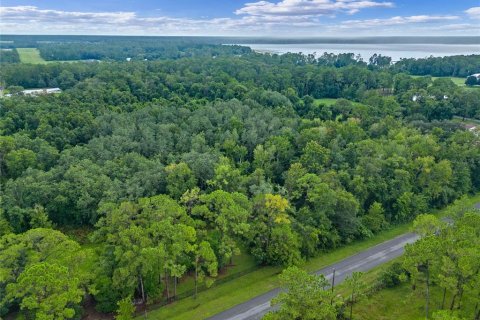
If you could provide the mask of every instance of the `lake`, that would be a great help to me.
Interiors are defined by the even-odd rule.
[[[339,44],[333,43],[307,43],[303,44],[299,43],[291,44],[273,44],[260,43],[256,44],[241,44],[241,45],[250,47],[254,50],[260,52],[278,53],[279,54],[290,52],[295,53],[301,52],[305,54],[317,53],[317,57],[325,52],[338,54],[341,53],[351,53],[360,54],[363,59],[367,61],[375,53],[392,57],[393,61],[397,61],[401,58],[423,58],[431,56],[446,56],[457,55],[480,54],[480,44],[407,44],[403,43],[373,44],[353,44],[343,43]]]

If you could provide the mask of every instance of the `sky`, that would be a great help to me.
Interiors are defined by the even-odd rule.
[[[204,36],[262,36],[279,37],[392,36],[432,35],[437,36],[447,35],[480,36],[480,0],[259,0],[117,0],[84,0],[80,1],[66,0],[61,1],[45,0],[0,0],[0,34],[58,34],[109,35],[181,35]]]

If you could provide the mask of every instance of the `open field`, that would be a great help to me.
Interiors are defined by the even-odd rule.
[[[35,48],[18,48],[16,49],[19,55],[21,63],[37,64],[60,63],[65,63],[80,62],[84,60],[75,60],[63,61],[59,60],[51,61],[44,60],[40,55],[39,49]]]
[[[362,298],[353,306],[353,318],[356,320],[368,320],[372,319],[385,320],[403,320],[424,319],[425,315],[425,286],[424,282],[417,283],[416,290],[412,290],[411,283],[405,282],[394,288],[385,288],[371,295]],[[391,265],[396,262],[401,262],[403,258],[398,258],[365,273],[363,277],[363,281],[369,284],[375,282],[384,271]],[[430,317],[433,312],[438,311],[441,305],[443,296],[443,289],[432,284],[431,288]],[[464,301],[461,312],[469,319],[468,316],[473,314],[475,301],[467,297]],[[350,292],[343,283],[334,289],[344,297],[347,298]],[[451,293],[447,292],[445,305],[447,308],[451,298]]]
[[[425,282],[417,283],[416,290],[412,290],[412,285],[408,281],[394,288],[385,288],[376,293],[361,300],[354,305],[354,319],[359,320],[368,320],[372,319],[385,320],[400,320],[425,319]],[[429,318],[435,312],[441,309],[443,294],[443,289],[432,284],[430,291]],[[465,295],[460,312],[466,319],[473,319],[475,303],[475,299]],[[377,269],[373,270],[365,275],[367,281],[374,281],[388,265],[388,264]],[[448,308],[452,297],[451,293],[447,291],[444,308]]]
[[[454,116],[453,119],[454,123],[455,122],[466,124],[480,125],[480,120],[477,119],[467,118],[465,120],[461,117],[457,116]]]
[[[191,298],[183,299],[166,306],[153,310],[148,313],[150,319],[204,319],[228,309],[238,304],[278,287],[278,281],[277,277],[283,268],[279,267],[262,267],[252,272],[233,280],[218,285],[198,294],[197,299]],[[408,223],[396,226],[371,238],[356,242],[320,255],[306,262],[303,267],[308,271],[315,271],[366,249],[407,232],[411,227],[411,223]],[[480,201],[480,194],[468,199],[467,204],[472,205]],[[451,207],[435,212],[439,217],[447,215]]]
[[[21,63],[40,64],[46,64],[47,62],[40,55],[40,51],[36,48],[18,48],[16,49],[19,55]]]
[[[327,106],[330,106],[335,104],[339,99],[331,98],[322,98],[318,99],[315,99],[315,103],[318,105],[323,104]],[[354,106],[362,105],[361,103],[349,100]]]
[[[417,286],[416,290],[412,290],[410,283],[402,283],[399,287],[384,289],[370,297],[358,303],[354,306],[354,315],[356,320],[366,320],[373,319],[384,320],[391,319],[400,320],[425,319],[425,286],[423,283]],[[442,302],[443,289],[437,286],[432,286],[430,289],[431,298],[429,316],[434,312],[439,310]],[[467,297],[463,302],[461,313],[466,316],[470,315],[473,320],[474,307],[475,302]],[[445,304],[447,308],[452,296],[451,293],[447,293]]]
[[[447,78],[451,80],[457,85],[457,86],[466,88],[467,89],[480,89],[480,86],[467,87],[465,84],[466,78],[460,77],[431,77],[432,79],[432,81],[436,79],[443,78]],[[426,76],[422,76],[412,75],[413,78],[425,77]]]

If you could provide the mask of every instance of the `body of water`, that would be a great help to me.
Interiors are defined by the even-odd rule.
[[[263,44],[241,44],[252,48],[256,51],[282,54],[287,52],[308,54],[315,53],[318,57],[325,52],[338,54],[341,53],[352,53],[359,54],[366,62],[375,53],[392,57],[392,61],[397,61],[401,58],[423,58],[431,56],[439,57],[457,55],[480,54],[480,44],[390,44],[350,44],[312,43],[302,44],[298,43],[294,44]]]

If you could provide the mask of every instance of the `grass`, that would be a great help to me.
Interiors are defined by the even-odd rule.
[[[238,256],[234,257],[233,264],[232,266],[229,266],[227,270],[219,273],[217,280],[219,280],[228,276],[244,272],[247,272],[256,268],[257,264],[254,258],[250,255],[244,252],[247,250],[242,250],[242,253]],[[177,285],[177,294],[181,294],[195,289],[195,284],[193,275],[190,276],[183,277]],[[173,280],[172,278],[171,288],[173,288]]]
[[[19,55],[21,63],[40,64],[46,64],[47,62],[40,55],[40,51],[36,48],[18,48],[16,49]]]
[[[320,99],[315,99],[315,100],[318,105],[323,104],[327,106],[331,106],[331,105],[335,104],[338,99],[330,98],[322,98]]]
[[[385,320],[389,319],[402,320],[425,319],[425,282],[417,284],[416,290],[412,290],[411,283],[403,283],[399,286],[394,288],[386,288],[360,301],[354,305],[354,320],[368,320],[372,319]],[[441,309],[443,294],[443,288],[433,285],[430,288],[429,319],[433,313]],[[474,299],[465,295],[462,301],[462,306],[459,312],[467,319],[473,318],[474,308],[475,303]],[[452,297],[451,293],[447,291],[445,302],[445,308],[448,308]]]
[[[372,319],[381,320],[400,320],[425,319],[425,281],[417,282],[416,290],[412,290],[411,284],[407,282],[393,288],[385,288],[371,295],[362,298],[353,306],[353,319],[358,320],[368,320]],[[443,288],[431,284],[430,291],[430,310],[429,315],[439,310],[442,303],[443,293]],[[403,258],[397,258],[365,273],[362,280],[368,283],[374,283],[384,271],[391,265],[396,262],[401,262]],[[475,303],[474,299],[466,297],[462,302],[462,306],[460,313],[468,319],[473,315],[474,307]],[[350,293],[345,284],[341,284],[334,290],[346,299]],[[448,308],[452,295],[447,291],[445,306]]]
[[[231,281],[218,285],[198,294],[197,299],[191,298],[187,298],[149,312],[148,319],[203,319],[216,314],[234,306],[237,304],[269,291],[279,286],[277,276],[284,269],[280,267],[263,267]],[[350,256],[370,247],[400,235],[408,231],[411,224],[404,224],[386,231],[374,237],[345,246],[318,256],[305,263],[304,268],[308,271],[314,271]]]
[[[16,49],[19,55],[21,63],[38,64],[59,63],[63,63],[82,62],[82,60],[57,60],[47,61],[42,58],[38,49],[36,48],[18,48]]]
[[[446,78],[452,80],[453,83],[454,81],[454,84],[460,87],[462,87],[466,89],[474,89],[472,90],[480,89],[480,86],[467,87],[465,84],[466,78],[460,77],[431,77],[432,81],[436,79],[442,78]],[[410,75],[413,78],[428,77],[426,76]]]
[[[324,105],[329,106],[333,105],[340,99],[332,98],[322,98],[318,99],[315,99],[315,101],[317,105],[324,104]],[[362,105],[361,103],[349,100],[354,106],[357,106]]]
[[[458,116],[454,116],[452,121],[465,124],[480,125],[480,120],[476,119],[468,118],[467,117],[464,121],[462,117]]]
[[[235,279],[218,285],[198,294],[197,299],[191,298],[187,298],[175,302],[166,306],[153,310],[148,313],[148,319],[204,319],[228,309],[238,304],[278,287],[278,274],[282,271],[282,267],[262,267],[257,270]],[[408,232],[411,227],[411,222],[406,224],[398,225],[371,238],[356,242],[319,255],[306,262],[303,267],[308,271],[314,271],[346,258],[368,248]],[[480,202],[480,194],[465,200],[466,205],[472,206],[475,203]],[[447,215],[451,211],[451,207],[443,210],[438,210],[434,212],[440,217]]]

